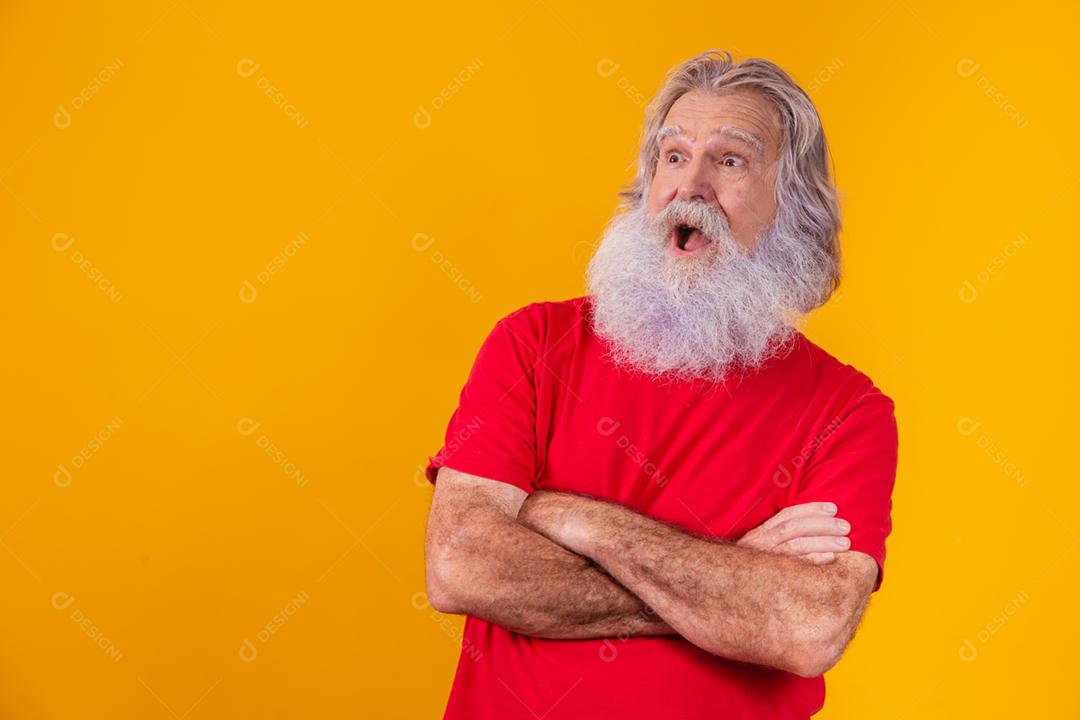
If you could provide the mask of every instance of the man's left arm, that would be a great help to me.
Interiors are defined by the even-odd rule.
[[[518,520],[568,549],[593,560],[664,619],[681,636],[710,653],[735,660],[774,667],[805,677],[819,676],[836,663],[855,632],[879,572],[877,562],[864,552],[840,552],[833,563],[818,566],[794,557],[767,552],[693,535],[615,503],[567,493],[539,491],[531,495],[522,506]]]

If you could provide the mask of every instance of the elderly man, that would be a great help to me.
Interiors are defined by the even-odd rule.
[[[730,54],[711,50],[675,68],[648,109],[637,175],[588,266],[589,296],[530,304],[499,320],[478,353],[441,447],[425,469],[435,488],[427,529],[426,572],[429,602],[441,612],[467,614],[461,653],[446,718],[806,718],[824,706],[824,672],[836,664],[858,625],[871,593],[881,586],[899,444],[893,403],[866,375],[828,354],[796,329],[802,316],[825,303],[839,284],[839,213],[821,121],[810,99],[780,67],[759,58],[735,63]]]

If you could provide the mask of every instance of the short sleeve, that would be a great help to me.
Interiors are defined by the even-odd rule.
[[[535,366],[539,355],[534,333],[530,331],[529,319],[523,308],[499,320],[482,344],[460,395],[458,405],[449,422],[442,448],[430,458],[424,473],[430,482],[435,483],[438,468],[448,466],[458,471],[511,484],[529,493],[533,491],[537,466]]]
[[[873,591],[880,589],[883,580],[886,540],[891,531],[892,494],[895,482],[898,456],[898,432],[893,401],[873,386],[851,403],[843,414],[823,428],[802,477],[796,503],[831,501],[838,506],[837,516],[850,522],[850,550],[861,551],[873,557],[878,565],[878,575]]]

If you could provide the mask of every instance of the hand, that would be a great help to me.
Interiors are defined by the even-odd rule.
[[[846,536],[850,529],[850,524],[835,516],[835,511],[826,507],[831,504],[820,502],[813,502],[786,507],[760,525],[745,534],[735,545],[771,552],[796,556],[818,565],[832,563],[838,553],[847,551],[850,547],[850,541]]]
[[[589,498],[568,493],[549,491],[535,491],[526,498],[519,509],[517,519],[519,523],[573,552],[582,553],[589,535],[589,520],[598,509],[599,502]]]

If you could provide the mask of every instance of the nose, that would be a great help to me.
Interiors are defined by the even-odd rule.
[[[680,179],[677,192],[677,198],[684,201],[704,202],[715,206],[717,199],[713,187],[709,182],[704,164],[704,158],[699,156],[693,160]]]

